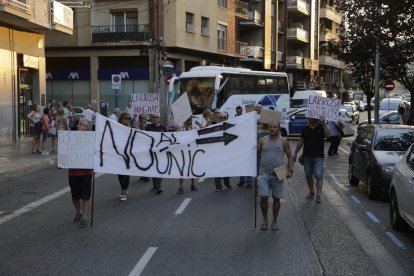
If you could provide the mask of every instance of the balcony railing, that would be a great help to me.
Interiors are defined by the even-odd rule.
[[[25,13],[30,14],[32,13],[32,1],[34,0],[0,0],[0,5],[8,6],[12,8]]]
[[[283,52],[278,51],[277,54],[277,60],[279,63],[283,63],[283,59],[284,55]]]
[[[296,10],[304,14],[309,15],[310,13],[310,5],[304,1],[302,0],[288,0],[288,9],[291,10]]]
[[[309,42],[309,33],[306,31],[302,29],[298,28],[288,28],[288,39],[295,39],[300,40],[304,42]]]
[[[243,50],[244,49],[248,46],[248,43],[239,41],[235,41],[235,54],[242,56],[247,56],[247,52],[246,54]]]
[[[303,68],[303,57],[297,56],[288,56],[287,59],[287,63],[288,67],[293,68]]]
[[[323,18],[327,18],[333,21],[338,24],[341,24],[342,22],[342,15],[333,7],[327,5],[322,7],[321,8],[320,13],[320,17]]]
[[[217,49],[220,51],[227,51],[227,39],[225,38],[218,38],[217,43],[218,43],[217,45]]]
[[[320,65],[330,66],[341,69],[344,69],[345,67],[343,62],[339,60],[332,56],[324,55],[320,55],[319,57],[319,61]]]
[[[92,42],[112,42],[133,41],[149,41],[150,36],[149,35],[149,25],[145,24],[138,25],[120,25],[98,26],[92,26]]]
[[[278,20],[278,32],[284,32],[285,30],[284,29],[285,25],[283,21]]]
[[[248,10],[248,4],[244,2],[236,0],[235,7],[235,11],[237,14],[241,14],[242,15],[247,16]]]
[[[320,41],[329,41],[333,40],[335,41],[339,40],[339,35],[326,28],[320,32]]]

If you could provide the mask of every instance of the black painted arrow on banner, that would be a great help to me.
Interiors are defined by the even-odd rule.
[[[208,144],[213,143],[224,142],[224,145],[226,145],[239,137],[237,136],[232,134],[224,133],[223,136],[212,137],[196,139],[196,141],[197,145],[202,144]]]
[[[224,131],[236,125],[224,122],[222,125],[218,125],[213,127],[207,128],[202,129],[198,130],[198,135],[201,135],[216,132],[220,131]]]

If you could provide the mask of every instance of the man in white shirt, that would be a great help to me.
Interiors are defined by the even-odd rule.
[[[119,108],[114,108],[113,113],[113,114],[109,116],[109,120],[110,119],[117,122],[118,120],[119,115],[120,117],[121,111]]]
[[[90,104],[88,104],[85,108],[83,114],[86,119],[90,122],[94,121],[96,116],[95,112],[93,111]]]

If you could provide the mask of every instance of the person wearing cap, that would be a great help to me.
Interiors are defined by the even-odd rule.
[[[91,189],[93,170],[91,169],[69,169],[68,174],[69,181],[69,185],[71,190],[72,203],[76,211],[73,223],[78,223],[79,228],[84,228],[88,226],[89,203],[91,195]],[[76,126],[78,131],[91,131],[91,124],[86,118],[82,117],[78,121]]]
[[[121,111],[119,108],[114,108],[113,113],[113,114],[109,116],[109,120],[110,119],[117,122],[118,120],[119,115],[120,117]]]

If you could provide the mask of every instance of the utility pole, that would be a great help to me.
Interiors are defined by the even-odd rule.
[[[378,38],[377,40],[376,46],[375,63],[375,73],[374,92],[375,97],[374,110],[374,120],[375,124],[378,124],[379,122],[379,90],[380,70],[380,55],[378,43]]]

